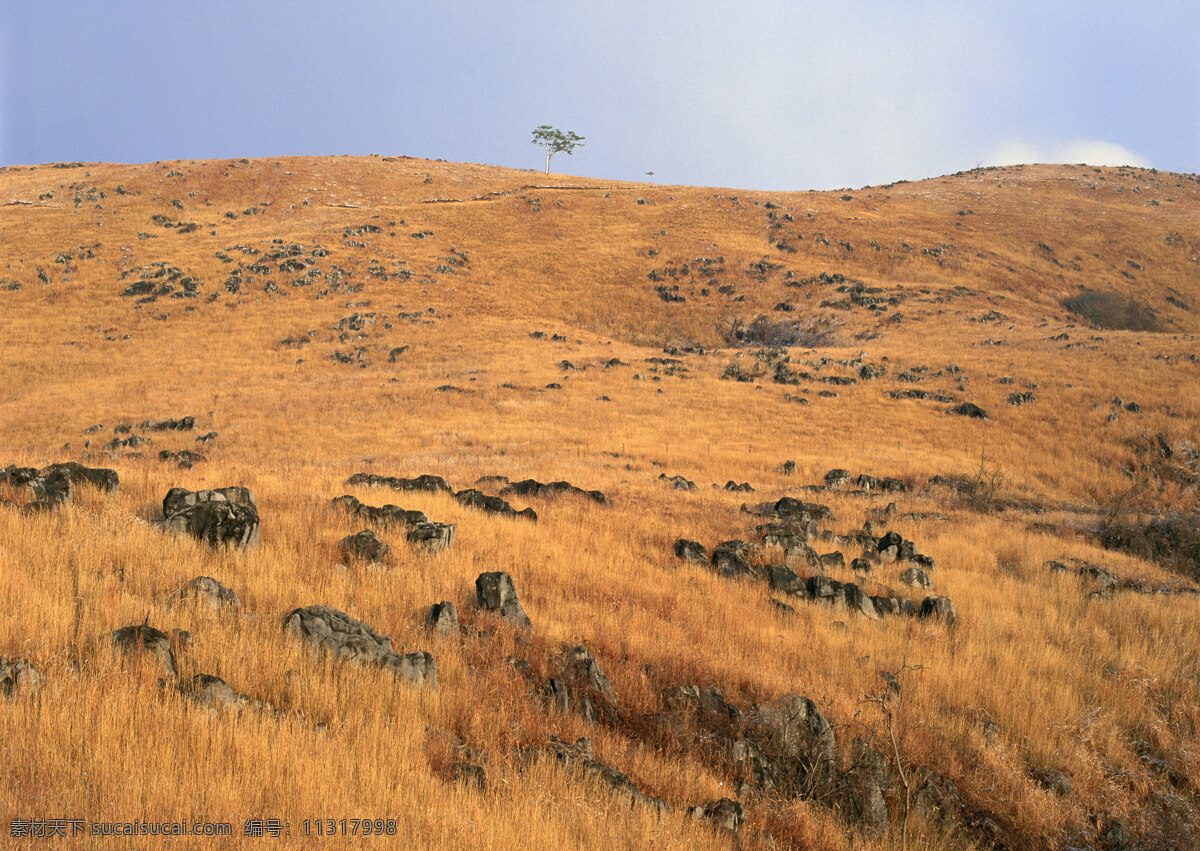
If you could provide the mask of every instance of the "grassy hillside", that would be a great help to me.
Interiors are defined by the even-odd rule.
[[[13,819],[228,821],[240,838],[247,818],[279,819],[304,846],[304,820],[383,818],[414,847],[729,847],[729,831],[689,810],[726,797],[743,805],[742,847],[1120,847],[1173,848],[1200,843],[1200,636],[1195,589],[1200,427],[1200,182],[1192,175],[1081,166],[1010,167],[844,192],[777,193],[624,183],[406,158],[345,157],[120,164],[83,163],[0,168],[0,464],[41,469],[65,460],[116,470],[121,488],[108,494],[75,480],[70,503],[35,513],[28,484],[0,484],[0,654],[31,663],[42,683],[0,700],[5,831]],[[790,518],[753,512],[786,496],[828,507],[812,549],[845,557],[811,565],[797,547],[788,562],[800,579],[825,575],[879,598],[949,597],[957,617],[871,616],[787,592],[764,565],[788,560],[756,527]],[[288,612],[319,603],[369,624],[400,652],[429,651],[437,662],[437,688],[312,652],[282,625]],[[252,490],[262,524],[257,547],[215,549],[159,528],[167,490],[238,486]],[[355,474],[443,476],[453,489],[499,493],[499,477],[569,482],[607,496],[504,495],[538,522],[486,513],[443,493],[346,483]],[[343,493],[457,525],[452,546],[434,553],[330,504]],[[833,748],[770,740],[763,719],[787,694],[803,695],[832,727]],[[109,650],[102,636],[143,622],[172,636],[177,671]],[[676,539],[758,544],[741,579],[675,556]],[[617,704],[590,720],[561,653],[582,644],[593,656]],[[933,560],[932,590],[905,585],[906,560],[850,564],[892,530]],[[523,630],[476,606],[476,576],[509,572],[532,627]],[[279,711],[207,710],[187,690],[202,672]],[[173,592],[202,575],[237,592],[238,609],[170,603]],[[344,556],[340,540],[371,527],[392,549],[378,566]],[[444,640],[425,627],[430,605],[454,601],[463,627]],[[678,697],[686,686],[721,690],[716,714]],[[864,480],[826,488],[831,469],[897,481],[889,492]],[[658,807],[597,777],[599,762],[620,772]],[[590,739],[594,763],[548,742]],[[557,709],[550,678],[566,681],[572,706]],[[980,406],[986,420],[946,413],[963,402]],[[152,422],[188,416],[192,429],[155,429]]]

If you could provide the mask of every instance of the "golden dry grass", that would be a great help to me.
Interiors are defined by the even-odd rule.
[[[1019,166],[843,193],[773,193],[625,184],[480,166],[388,158],[291,158],[272,160],[7,168],[0,172],[0,465],[79,459],[119,471],[118,495],[78,488],[75,504],[45,516],[0,509],[0,655],[29,659],[47,678],[38,696],[0,702],[3,818],[206,820],[284,819],[296,845],[304,818],[391,817],[412,847],[725,847],[729,841],[683,810],[738,791],[737,779],[693,753],[547,712],[506,659],[521,656],[543,673],[547,654],[566,642],[589,646],[632,716],[658,713],[663,687],[714,684],[740,706],[795,691],[813,698],[838,726],[839,744],[883,728],[878,709],[861,701],[881,688],[877,672],[911,664],[896,730],[903,762],[953,778],[973,812],[990,815],[1016,848],[1096,842],[1097,822],[1121,817],[1149,848],[1200,835],[1195,800],[1200,769],[1200,634],[1194,597],[1118,595],[1111,601],[1085,600],[1088,583],[1048,573],[1043,561],[1078,556],[1157,585],[1181,579],[1074,535],[1129,488],[1130,440],[1144,433],[1200,445],[1200,366],[1190,360],[1200,331],[1200,186],[1190,176],[1078,166]],[[794,620],[773,614],[765,585],[734,583],[672,557],[677,536],[712,543],[754,534],[741,503],[778,498],[838,467],[911,481],[901,511],[945,511],[948,521],[891,525],[937,560],[936,590],[955,601],[957,626],[901,618],[867,622],[798,601]],[[796,370],[821,357],[888,364],[887,377],[844,387],[720,381],[725,365],[750,353],[680,354],[682,378],[649,361],[667,345],[715,345],[723,318],[838,316],[840,345],[791,352]],[[145,619],[195,635],[181,675],[206,672],[293,714],[285,721],[208,714],[96,645],[97,636]],[[420,691],[372,671],[334,666],[308,655],[278,627],[286,611],[320,602],[343,610],[390,636],[399,651],[433,651],[441,688]],[[486,474],[568,480],[610,495],[609,509],[574,499],[513,501],[539,511],[537,526],[472,512],[445,496],[348,488],[343,481],[360,469],[393,476],[436,472],[461,489]],[[250,553],[215,552],[161,534],[150,522],[166,490],[246,484],[263,514],[262,544]],[[337,540],[363,526],[327,508],[329,499],[350,491],[372,505],[391,501],[459,526],[452,550],[424,557],[395,539],[387,569],[338,568]],[[899,848],[899,829],[867,839],[818,803],[749,797],[744,842],[818,848]],[[486,569],[511,572],[534,630],[440,645],[420,628],[430,603],[450,599],[472,621],[473,579]],[[592,738],[597,755],[676,808],[663,819],[542,763],[521,771],[511,751],[550,736]],[[233,265],[255,262],[232,245],[270,250],[274,239],[327,248],[350,286],[289,286],[298,275],[273,271],[231,293],[222,285]],[[1159,312],[1167,333],[1093,332],[1073,320],[1059,302],[1084,286],[1136,296]],[[973,475],[982,461],[1027,508],[975,513],[923,484],[933,474]],[[161,261],[200,279],[199,297],[135,303],[119,275]],[[171,592],[196,575],[213,576],[241,595],[243,615],[223,618],[164,605]],[[155,433],[142,458],[99,451],[117,423],[196,415],[197,431]],[[805,278],[833,271],[907,297],[880,314],[820,306],[846,296]],[[442,779],[445,733],[487,753],[486,793]],[[980,835],[914,815],[909,846],[968,848]],[[891,400],[885,390],[939,390],[987,409],[987,422],[944,415],[939,402]],[[841,494],[800,495],[830,504],[839,533],[857,529],[879,501]],[[1058,799],[1029,777],[1044,765],[1066,772],[1075,791]],[[388,314],[391,329],[378,322],[339,340],[336,322],[356,312]],[[189,448],[209,457],[189,471],[157,461],[158,450]],[[906,367],[963,368],[910,386],[895,379]],[[646,275],[656,268],[688,301],[664,303]],[[664,489],[659,472],[696,480],[696,493]],[[696,257],[724,258],[716,281],[702,280]],[[1038,402],[1011,408],[1006,398],[1034,381]],[[371,278],[370,264],[413,272],[407,280]],[[1194,507],[1196,492],[1174,488],[1160,502]],[[199,225],[189,234],[153,223],[154,214]],[[763,256],[781,265],[758,280],[745,271]],[[1143,408],[1108,422],[1116,395]],[[749,496],[711,487],[731,479],[754,484]],[[363,345],[368,366],[331,359]],[[898,588],[898,567],[882,565],[880,582]],[[794,478],[775,472],[785,458],[797,462]],[[1000,730],[990,746],[981,731],[986,719]]]

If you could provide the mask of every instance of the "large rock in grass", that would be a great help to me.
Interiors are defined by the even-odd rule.
[[[141,624],[117,629],[101,638],[103,642],[123,652],[126,656],[137,660],[154,664],[163,676],[176,676],[177,668],[170,638],[167,634],[146,624]]]
[[[944,620],[949,626],[953,626],[956,620],[956,613],[952,602],[948,597],[940,596],[929,596],[923,600],[917,613],[918,618],[938,618]]]
[[[214,710],[226,710],[238,715],[246,711],[255,713],[272,712],[279,713],[263,701],[237,693],[220,677],[206,674],[198,674],[180,685],[180,692],[191,698],[202,707]]]
[[[426,652],[399,654],[393,648],[390,638],[380,634],[367,624],[329,606],[317,605],[292,610],[283,620],[284,630],[307,643],[312,649],[327,652],[334,660],[381,667],[401,679],[421,685],[437,688],[437,667],[432,655]]]
[[[331,500],[331,504],[345,511],[353,516],[361,518],[374,525],[386,528],[391,527],[407,529],[421,523],[429,522],[428,518],[423,512],[404,509],[392,504],[386,504],[378,507],[365,504],[352,495],[343,495]]]
[[[476,580],[476,589],[477,603],[479,607],[497,614],[504,619],[523,629],[528,629],[531,625],[530,620],[520,604],[511,575],[505,572],[487,572],[479,575]]]
[[[367,529],[343,538],[340,543],[340,548],[343,555],[347,560],[357,560],[372,563],[380,563],[388,554],[390,549],[388,545],[377,537],[374,531]]]
[[[41,687],[44,678],[27,659],[11,659],[6,656],[0,656],[0,694],[5,698],[34,693]]]
[[[566,647],[551,660],[551,669],[556,675],[552,680],[548,690],[552,698],[558,698],[558,704],[565,710],[572,708],[589,722],[595,723],[601,721],[614,724],[621,719],[621,708],[611,685],[595,657],[582,644],[574,647]]]
[[[434,552],[448,548],[453,544],[456,531],[456,524],[448,524],[432,522],[418,523],[406,533],[406,538],[409,543],[424,547],[427,551]]]
[[[365,473],[358,473],[351,476],[346,483],[352,485],[386,487],[401,491],[421,491],[435,493],[454,493],[447,480],[439,476],[428,474],[420,475],[414,478],[388,477]]]
[[[233,486],[224,488],[192,492],[180,487],[172,488],[163,499],[164,527],[176,533],[186,533],[212,546],[232,546],[236,548],[251,548],[259,541],[259,517],[253,495],[246,487]]]
[[[237,594],[213,578],[205,576],[197,576],[169,597],[167,601],[168,606],[190,603],[212,612],[228,609],[239,609],[241,604]]]
[[[507,517],[527,519],[536,522],[537,514],[531,507],[518,511],[510,504],[502,498],[485,494],[475,489],[466,489],[455,494],[456,501],[468,507],[478,510]]]

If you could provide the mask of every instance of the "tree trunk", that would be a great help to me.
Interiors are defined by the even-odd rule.
[[[545,169],[545,173],[548,175],[549,171],[549,167],[550,161],[552,154],[549,150],[547,153]]]

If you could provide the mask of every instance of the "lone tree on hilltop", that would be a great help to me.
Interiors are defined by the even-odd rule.
[[[549,173],[550,158],[556,153],[564,152],[571,156],[575,148],[582,145],[584,138],[571,131],[562,131],[547,125],[541,125],[533,131],[532,143],[546,149],[546,161],[545,172]]]

